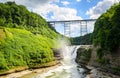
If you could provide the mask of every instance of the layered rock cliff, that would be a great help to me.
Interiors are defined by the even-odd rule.
[[[120,18],[119,20],[120,16],[120,3],[116,4],[114,4],[110,9],[105,12],[107,13],[102,14],[97,20],[95,24],[93,35],[93,45],[91,52],[91,57],[90,57],[88,62],[88,59],[86,63],[86,59],[88,58],[88,56],[86,57],[87,54],[89,54],[89,52],[83,48],[78,49],[76,60],[76,62],[80,63],[80,65],[84,63],[86,64],[83,65],[88,65],[96,67],[100,70],[107,72],[109,72],[113,74],[120,75]]]

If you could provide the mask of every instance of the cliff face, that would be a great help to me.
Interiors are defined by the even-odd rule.
[[[105,12],[107,13],[102,14],[97,20],[95,24],[94,30],[93,33],[93,43],[94,45],[91,52],[91,56],[90,61],[86,64],[91,65],[95,67],[98,67],[100,71],[101,70],[107,72],[109,72],[115,74],[120,75],[120,3],[117,4],[114,4],[110,9]],[[84,56],[85,58],[85,56],[86,55],[82,54],[81,55],[82,51],[83,50],[77,49],[80,50],[77,56],[79,56],[76,58],[83,59],[78,57]],[[87,53],[88,52],[84,50],[84,53]],[[84,61],[86,61],[85,59]],[[79,63],[81,63],[80,61]]]
[[[99,70],[112,73],[118,75],[120,75],[120,49],[115,53],[114,54],[106,53],[104,54],[101,61],[97,59],[99,59],[99,58],[96,51],[97,48],[95,47],[93,47],[93,49],[91,53],[91,58],[89,62],[88,61],[88,65],[93,66],[99,68]]]
[[[103,55],[103,57],[101,61],[97,59],[99,58],[97,54],[97,52],[96,52],[98,47],[94,47],[94,46],[86,48],[85,49],[85,45],[84,47],[80,47],[77,51],[76,61],[79,65],[83,67],[88,66],[92,66],[97,68],[98,70],[103,71],[109,73],[115,74],[116,75],[120,75],[120,49],[115,53],[117,54],[110,54],[108,53]]]
[[[82,46],[77,50],[77,54],[76,59],[75,61],[79,64],[83,66],[88,64],[89,61],[91,57],[91,47],[93,46]]]
[[[90,62],[89,63],[89,64],[97,67],[101,67],[99,68],[104,71],[113,73],[114,74],[119,74],[120,76],[120,19],[119,21],[120,15],[120,3],[116,4],[114,4],[111,8],[106,11],[106,13],[102,14],[97,20],[95,24],[93,35],[93,43],[94,45]]]

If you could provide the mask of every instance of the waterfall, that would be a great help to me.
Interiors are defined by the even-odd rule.
[[[83,78],[82,72],[81,74],[77,68],[77,63],[75,62],[76,54],[77,49],[81,46],[68,46],[64,45],[62,49],[63,53],[63,55],[64,59],[60,62],[62,62],[62,65],[59,67],[55,69],[49,71],[45,73],[39,74],[33,77],[30,78]]]

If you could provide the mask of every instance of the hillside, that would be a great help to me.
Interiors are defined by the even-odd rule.
[[[112,53],[117,52],[114,50],[117,50],[120,46],[120,25],[119,27],[120,23],[120,18],[119,20],[120,14],[120,4],[116,4],[110,8],[107,12],[101,15],[98,19],[95,24],[94,34],[94,38],[93,42],[94,40],[94,45],[98,45],[103,49],[111,52]]]
[[[97,70],[100,70],[108,73],[108,74],[110,73],[120,76],[120,18],[119,20],[120,16],[120,3],[116,3],[118,4],[115,4],[109,9],[98,18],[95,24],[93,35],[93,43],[94,45],[89,49],[85,50],[85,48],[79,48],[77,53],[76,62],[80,64],[81,66],[81,62],[83,65],[88,65],[93,66],[97,68]],[[114,78],[116,78],[115,76]],[[88,57],[89,56],[91,57]]]
[[[21,5],[17,5],[13,2],[9,2],[5,3],[0,3],[0,72],[21,67],[33,68],[37,67],[48,66],[52,64],[55,59],[54,60],[53,48],[58,48],[58,41],[57,43],[58,38],[61,38],[61,35],[55,31],[56,30],[49,25],[48,25],[45,19],[44,19],[39,15],[35,13],[28,11],[25,7]]]
[[[92,54],[92,62],[94,62],[93,65],[96,61],[98,64],[96,65],[100,66],[101,65],[105,65],[100,67],[104,69],[104,71],[108,71],[113,73],[115,74],[119,74],[120,76],[120,62],[119,64],[120,60],[120,18],[119,20],[120,16],[120,3],[117,4],[115,4],[108,10],[107,11],[107,12],[101,15],[98,19],[95,24],[94,33],[93,31],[94,36],[93,40],[95,49],[94,50]],[[95,50],[96,52],[96,53],[94,52]]]

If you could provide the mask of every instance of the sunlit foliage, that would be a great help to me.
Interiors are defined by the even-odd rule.
[[[108,10],[107,11],[107,12],[101,15],[98,19],[95,24],[94,33],[94,44],[96,45],[100,45],[101,48],[105,50],[107,50],[111,52],[115,52],[120,46],[120,4],[118,3],[119,4],[115,4]]]
[[[8,2],[6,3],[0,3],[0,71],[4,70],[8,70],[16,67],[23,66],[28,66],[29,68],[33,67],[38,66],[38,67],[42,65],[50,62],[54,60],[54,58],[52,48],[56,48],[57,46],[57,38],[62,37],[53,29],[55,28],[49,27],[49,26],[46,21],[45,19],[44,19],[39,15],[35,13],[28,11],[25,7],[21,5],[17,5],[13,2]]]

